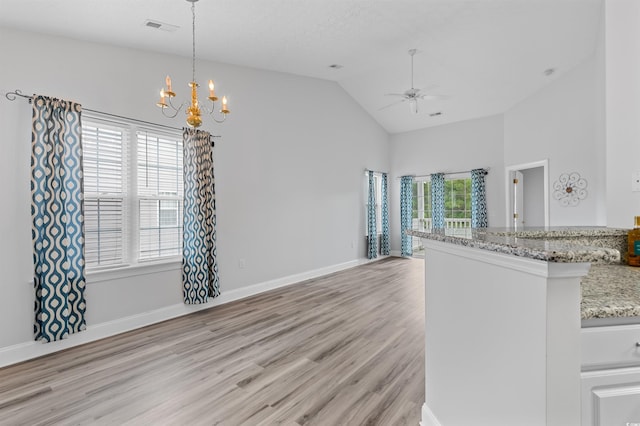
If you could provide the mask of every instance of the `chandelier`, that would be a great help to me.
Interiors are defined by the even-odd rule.
[[[186,121],[189,126],[196,128],[202,124],[202,113],[212,116],[213,120],[219,123],[223,122],[230,112],[226,96],[222,97],[220,113],[222,118],[216,118],[214,113],[215,109],[215,103],[218,99],[215,94],[213,79],[208,81],[209,92],[208,99],[211,103],[209,108],[205,105],[199,105],[197,90],[199,86],[196,80],[195,64],[196,58],[195,35],[195,3],[199,0],[185,0],[191,3],[192,19],[192,81],[188,84],[191,89],[191,99],[189,105],[186,109],[187,116]],[[176,107],[171,101],[177,94],[173,92],[171,79],[168,75],[166,78],[166,87],[160,91],[160,99],[156,106],[160,107],[164,116],[170,118],[174,118],[189,102],[185,102]]]

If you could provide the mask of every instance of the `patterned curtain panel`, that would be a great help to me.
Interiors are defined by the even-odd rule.
[[[32,103],[31,203],[33,256],[35,270],[34,279],[35,293],[35,339],[49,342],[63,339],[86,328],[85,316],[86,304],[84,293],[85,288],[83,179],[81,129],[81,104],[40,96],[34,96]]]
[[[485,178],[487,171],[483,169],[475,169],[471,171],[471,201],[472,205],[471,220],[471,224],[472,228],[484,228],[488,226],[487,208],[486,201],[486,197]]]
[[[390,234],[389,223],[388,200],[388,178],[387,173],[382,173],[381,194],[382,199],[381,204],[381,224],[382,228],[381,247],[381,255],[390,255]]]
[[[437,173],[435,174],[431,174],[432,220],[432,229],[445,229],[445,205],[444,201],[445,195],[445,175],[442,173]]]
[[[412,237],[406,234],[406,230],[412,229],[412,176],[403,176],[401,179],[401,198],[400,202],[401,218],[401,256],[412,256]]]
[[[216,245],[216,221],[215,188],[213,165],[213,146],[209,132],[185,128],[183,134],[184,156],[184,204],[183,227],[183,253],[182,266],[183,298],[185,304],[200,304],[208,302],[209,298],[220,295]]]
[[[377,240],[376,217],[376,208],[375,189],[374,172],[369,170],[368,175],[368,192],[367,215],[368,252],[368,259],[377,258]]]

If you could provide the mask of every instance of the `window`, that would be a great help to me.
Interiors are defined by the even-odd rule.
[[[139,211],[139,259],[145,259],[176,255],[181,254],[182,244],[182,210],[183,188],[183,159],[182,142],[162,135],[154,134],[145,131],[137,133],[138,147],[137,151],[138,165],[137,169],[138,181]]]
[[[461,178],[459,179],[451,179],[445,181],[445,227],[450,228],[469,228],[471,225],[471,178]]]
[[[114,267],[135,264],[143,261],[160,259],[180,255],[182,247],[183,152],[181,132],[140,126],[91,115],[87,118],[85,113],[82,126],[83,138],[85,210],[85,252],[87,268]]]
[[[412,229],[422,231],[431,229],[431,182],[428,180],[419,180],[413,182],[412,187]],[[419,239],[414,237],[414,242]]]
[[[100,124],[83,122],[82,129],[84,189],[85,207],[85,260],[87,267],[117,265],[125,262],[126,254],[126,234],[125,221],[127,209],[127,172],[127,133],[120,128]]]
[[[445,208],[445,228],[469,228],[471,225],[471,177],[458,177],[445,180],[444,202]],[[413,193],[412,224],[412,229],[423,231],[429,231],[431,228],[432,209],[431,190],[431,183],[429,179],[414,181],[412,189]]]
[[[374,173],[375,201],[376,223],[376,230],[379,236],[382,232],[382,215],[381,211],[382,193],[382,175],[378,173]],[[367,229],[365,231],[365,235],[368,236],[368,228],[366,225],[368,222],[368,209],[369,205],[368,200],[369,188],[368,171],[365,174],[365,226]]]

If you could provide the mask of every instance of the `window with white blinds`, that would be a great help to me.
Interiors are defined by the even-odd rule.
[[[139,262],[177,256],[181,254],[182,248],[183,153],[181,132],[159,128],[139,127],[127,122],[120,123],[112,120],[89,119],[83,119],[84,192],[85,196],[85,255],[87,268],[107,268],[135,264]]]
[[[87,267],[117,265],[126,263],[126,241],[127,185],[127,132],[120,128],[95,123],[85,122],[82,127],[84,189],[85,209],[85,260]]]
[[[165,135],[157,134],[146,131],[138,131],[137,136],[137,171],[139,206],[139,253],[140,259],[145,259],[177,255],[181,255],[182,245],[182,211],[183,189],[183,157],[182,140],[176,140]]]

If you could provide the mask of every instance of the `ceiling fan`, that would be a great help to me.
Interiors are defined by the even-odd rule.
[[[404,102],[409,102],[412,113],[417,114],[419,113],[418,101],[423,100],[427,101],[432,100],[444,99],[446,96],[428,93],[423,93],[423,91],[437,87],[433,85],[420,89],[414,88],[414,71],[413,58],[417,51],[416,49],[411,49],[407,51],[411,58],[411,88],[406,90],[404,93],[394,93],[384,94],[387,96],[401,97],[403,99],[385,106],[379,109],[379,111]]]

